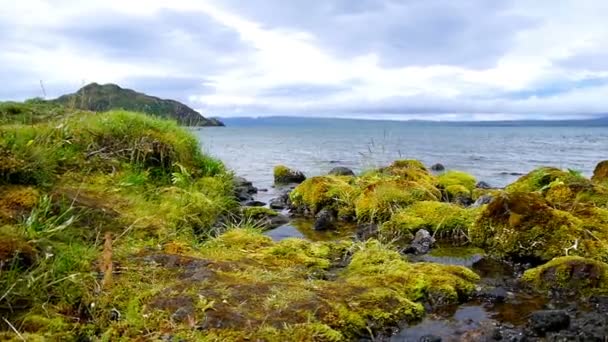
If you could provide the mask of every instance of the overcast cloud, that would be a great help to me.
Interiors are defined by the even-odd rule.
[[[594,117],[608,114],[608,2],[603,0],[462,0],[246,0],[143,0],[139,1],[111,0],[69,1],[63,0],[0,0],[0,100],[19,100],[42,95],[40,80],[50,98],[74,91],[88,82],[113,83],[158,96],[180,100],[208,115],[234,116],[291,115],[407,119],[513,119]]]

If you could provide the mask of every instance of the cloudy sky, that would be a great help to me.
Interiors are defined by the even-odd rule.
[[[178,0],[47,0],[0,0],[0,99],[23,99],[41,95],[41,79],[49,98],[74,91],[87,82],[114,83],[161,97],[178,99],[207,114],[215,116],[249,116],[282,115],[387,118],[467,119],[566,118],[607,115],[608,108],[608,0]]]

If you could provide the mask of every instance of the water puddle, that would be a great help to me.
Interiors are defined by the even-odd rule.
[[[485,254],[483,250],[476,248],[464,247],[440,246],[431,250],[431,252],[427,254],[418,256],[410,256],[409,259],[415,262],[427,262],[451,265],[457,265],[472,268],[473,266],[484,258]]]
[[[329,231],[318,231],[314,230],[314,220],[302,218],[298,218],[293,220],[289,223],[272,230],[265,232],[265,235],[269,236],[275,241],[280,241],[289,238],[302,238],[311,241],[331,241],[352,238],[356,231],[356,224],[340,223],[337,230]]]

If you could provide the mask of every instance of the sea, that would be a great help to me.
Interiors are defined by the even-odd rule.
[[[591,175],[595,166],[599,161],[608,159],[608,124],[591,124],[586,121],[558,122],[425,122],[354,120],[343,119],[270,118],[266,119],[241,119],[225,120],[227,127],[210,127],[194,129],[205,152],[220,159],[237,174],[253,182],[256,187],[269,190],[267,197],[272,197],[273,167],[280,164],[303,171],[308,177],[325,174],[334,167],[343,166],[359,172],[387,165],[398,159],[418,159],[428,166],[439,162],[447,169],[464,171],[495,187],[502,187],[512,182],[522,175],[540,166],[551,166],[578,171],[587,176]]]

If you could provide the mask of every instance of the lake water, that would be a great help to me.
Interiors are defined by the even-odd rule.
[[[503,186],[517,179],[519,175],[540,166],[553,166],[578,170],[589,177],[598,161],[608,158],[608,127],[593,127],[553,125],[483,126],[476,124],[450,124],[374,121],[300,119],[291,124],[276,124],[268,123],[220,128],[203,128],[195,130],[200,139],[205,151],[221,159],[239,175],[248,179],[260,188],[268,188],[270,192],[266,197],[272,195],[273,167],[279,163],[301,170],[308,176],[320,175],[337,166],[350,167],[356,172],[388,164],[396,159],[419,159],[428,166],[441,162],[446,168],[465,171],[494,186]]]

